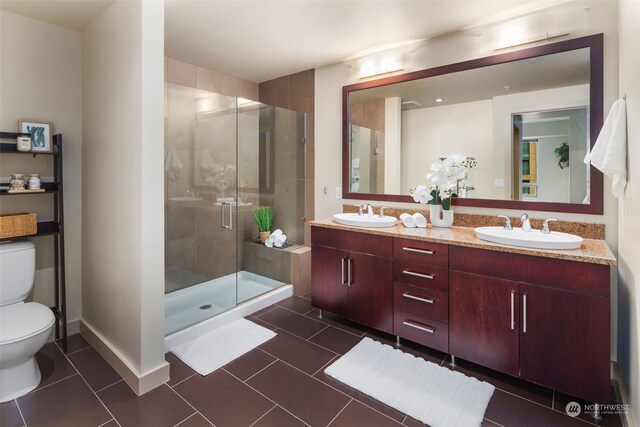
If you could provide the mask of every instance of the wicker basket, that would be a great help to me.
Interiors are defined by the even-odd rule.
[[[37,234],[37,217],[35,213],[18,213],[14,214],[8,214],[0,215],[0,238],[4,239],[8,238],[31,235]]]

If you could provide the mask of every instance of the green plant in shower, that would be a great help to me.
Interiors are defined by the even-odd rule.
[[[558,166],[562,169],[564,169],[564,167],[569,167],[569,145],[565,142],[559,147],[554,150],[555,156],[559,159],[558,164]]]
[[[260,232],[270,231],[272,225],[274,212],[272,207],[264,206],[266,207],[259,207],[253,210],[252,211],[252,215],[256,222],[258,226]]]

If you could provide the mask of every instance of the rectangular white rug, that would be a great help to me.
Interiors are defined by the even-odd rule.
[[[493,385],[443,367],[368,338],[364,339],[325,370],[326,374],[432,427],[447,427],[458,426],[463,427],[480,426],[490,399],[495,389]]]
[[[272,338],[276,336],[275,332],[242,318],[229,323],[188,342],[174,348],[170,351],[193,369],[203,376],[208,374],[237,358]]]

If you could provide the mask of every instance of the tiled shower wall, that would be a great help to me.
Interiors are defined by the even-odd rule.
[[[304,230],[304,239],[300,236],[294,236],[297,242],[310,244],[310,228],[307,223],[314,218],[314,83],[314,69],[309,70],[268,81],[259,84],[259,102],[290,110],[306,113],[306,143],[302,144],[295,142],[283,147],[276,144],[276,169],[275,184],[277,189],[274,200],[275,211],[274,225],[281,228],[288,234],[288,230]],[[301,167],[304,163],[305,168],[304,173],[296,173],[295,169]],[[279,125],[284,127],[284,123],[276,123],[276,133]],[[286,168],[289,172],[283,173]]]

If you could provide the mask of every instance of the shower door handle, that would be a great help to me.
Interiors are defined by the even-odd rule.
[[[224,229],[228,229],[226,230],[232,229],[232,207],[231,203],[227,202],[222,202],[221,205],[221,227]],[[224,222],[226,222],[225,215],[225,207],[228,206],[229,208],[229,223],[228,225]]]

